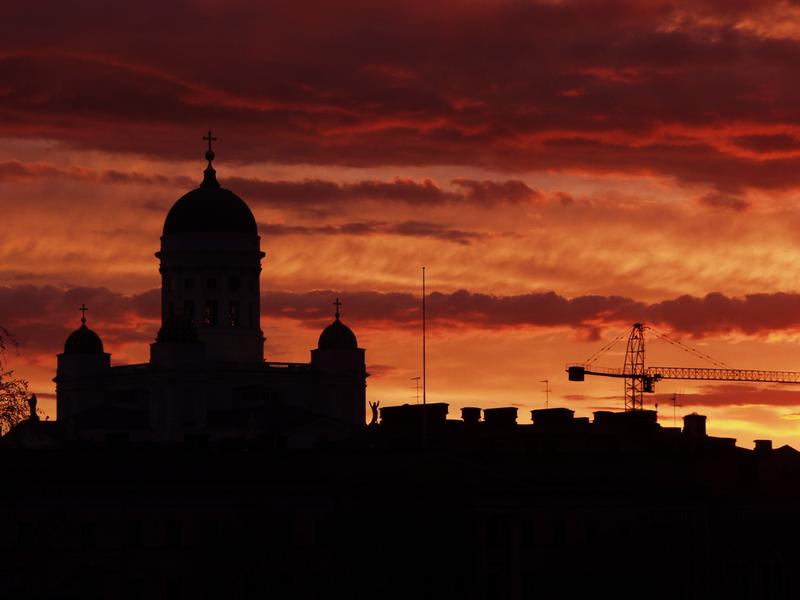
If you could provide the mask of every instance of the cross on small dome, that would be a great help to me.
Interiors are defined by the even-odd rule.
[[[335,318],[338,320],[340,318],[340,314],[339,309],[342,303],[340,301],[338,296],[333,304],[336,306]]]

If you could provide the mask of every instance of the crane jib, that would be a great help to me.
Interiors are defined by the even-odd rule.
[[[654,381],[666,379],[732,381],[795,384],[800,383],[800,372],[711,368],[671,367],[647,367],[643,373],[634,373],[626,372],[622,369],[604,368],[593,367],[588,369],[581,365],[569,365],[567,369],[569,381],[583,381],[586,375],[620,378],[640,379]]]

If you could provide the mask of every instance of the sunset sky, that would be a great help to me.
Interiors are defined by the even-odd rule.
[[[159,325],[157,251],[164,217],[174,201],[202,180],[205,131],[214,129],[219,182],[248,201],[259,223],[264,251],[262,321],[269,361],[306,361],[340,296],[342,316],[367,351],[369,400],[386,405],[415,401],[412,378],[421,374],[420,275],[426,265],[429,291],[428,401],[448,402],[454,419],[462,406],[519,406],[521,423],[545,403],[543,379],[551,382],[550,406],[567,406],[583,417],[600,408],[622,409],[622,381],[594,378],[578,384],[566,381],[565,363],[584,360],[636,321],[643,321],[735,368],[800,370],[800,3],[768,0],[515,2],[511,1],[216,2],[30,2],[5,2],[0,27],[0,321],[21,343],[7,358],[16,374],[29,380],[47,414],[54,418],[55,355],[79,323],[81,302],[116,365],[144,361]],[[646,401],[658,404],[661,424],[673,425],[672,394],[678,393],[676,414],[707,413],[710,434],[737,438],[743,447],[760,437],[800,447],[800,387],[665,380]],[[704,366],[703,361],[650,337],[647,360],[651,365]],[[597,364],[622,367],[623,344]]]

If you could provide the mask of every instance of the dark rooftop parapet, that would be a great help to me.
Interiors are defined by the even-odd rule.
[[[517,419],[517,413],[518,409],[515,407],[501,407],[497,408],[484,409],[484,421],[488,427],[506,427],[516,425]]]
[[[757,440],[754,440],[754,449],[757,454],[767,454],[771,453],[773,449],[773,445],[772,440],[766,439],[761,439]]]
[[[421,426],[424,413],[426,419],[426,425],[429,427],[436,427],[445,423],[448,412],[448,403],[429,403],[427,404],[405,404],[398,406],[389,406],[380,408],[381,425],[393,428],[408,428]]]
[[[548,408],[544,409],[537,409],[531,411],[534,426],[538,428],[561,428],[573,425],[574,415],[574,411],[567,408]]]
[[[684,423],[683,434],[689,437],[696,438],[706,437],[706,416],[693,413],[683,417]]]
[[[652,410],[637,410],[633,411],[618,412],[610,411],[596,411],[593,413],[594,417],[594,424],[596,428],[619,432],[639,432],[652,430],[658,428],[656,411]]]
[[[462,407],[461,412],[462,419],[464,423],[471,425],[477,424],[480,420],[481,414],[481,408],[475,407]]]

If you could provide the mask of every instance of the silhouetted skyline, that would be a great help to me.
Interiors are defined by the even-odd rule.
[[[800,265],[796,232],[800,110],[794,89],[798,12],[782,3],[678,3],[668,6],[618,1],[602,7],[586,3],[382,3],[214,6],[188,4],[157,9],[125,2],[106,7],[52,3],[32,17],[28,3],[10,3],[3,19],[0,196],[6,228],[0,240],[0,322],[21,340],[20,356],[9,356],[10,366],[31,382],[44,414],[54,414],[53,357],[78,320],[81,302],[90,307],[89,319],[119,362],[141,362],[160,324],[156,247],[164,213],[179,194],[198,184],[197,161],[204,131],[213,128],[220,180],[251,204],[263,242],[262,328],[271,360],[301,361],[320,328],[330,321],[330,301],[339,296],[363,346],[369,349],[370,400],[386,405],[415,401],[413,377],[419,376],[419,266],[428,266],[428,397],[458,407],[518,405],[523,413],[546,404],[541,380],[550,380],[550,406],[569,406],[581,415],[623,405],[618,382],[593,381],[577,387],[566,382],[564,363],[582,360],[638,319],[656,325],[734,367],[800,370]],[[711,433],[738,438],[743,446],[763,437],[797,445],[800,396],[790,388],[670,382],[654,397],[669,422],[671,394],[680,393],[681,412],[708,413]],[[653,345],[650,355],[669,365],[678,355]]]

